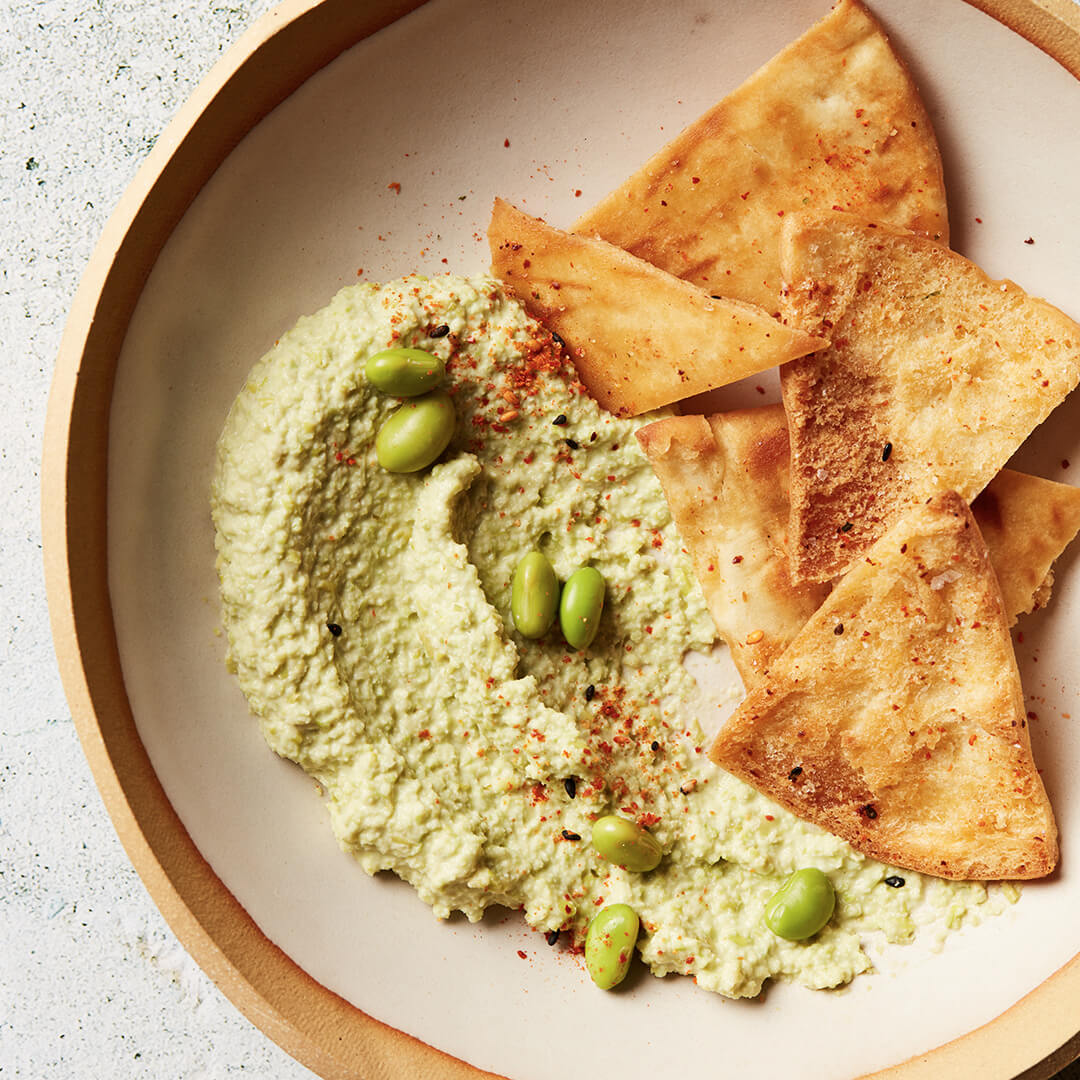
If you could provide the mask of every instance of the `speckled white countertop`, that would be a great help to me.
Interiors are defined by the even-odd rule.
[[[242,1017],[191,960],[166,926],[119,845],[83,756],[55,667],[43,582],[38,479],[47,394],[64,321],[85,264],[112,209],[161,130],[223,51],[274,2],[265,0],[0,0],[0,398],[0,617],[7,640],[0,667],[0,1077],[212,1080],[235,1075],[291,1080],[313,1077]]]
[[[63,325],[81,274],[105,222],[157,136],[213,63],[274,0],[0,0],[0,375],[0,553],[0,616],[6,641],[0,663],[0,1076],[89,1080],[138,1078],[201,1080],[237,1075],[292,1080],[312,1077],[237,1012],[177,944],[125,856],[90,776],[56,672],[42,574],[38,477],[47,394]]]

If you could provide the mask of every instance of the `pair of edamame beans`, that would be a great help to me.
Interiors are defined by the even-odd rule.
[[[441,359],[422,349],[401,347],[384,350],[373,355],[365,362],[366,379],[379,390],[391,396],[409,398],[382,425],[376,437],[376,455],[380,465],[389,472],[408,473],[420,471],[435,462],[449,444],[455,428],[456,417],[452,400],[446,390],[436,389],[445,375],[445,365]]]
[[[553,624],[557,614],[564,638],[571,647],[580,650],[587,649],[596,636],[604,604],[606,586],[602,574],[592,566],[581,567],[572,574],[561,591],[553,566],[542,552],[532,550],[519,563],[512,578],[511,599],[511,612],[515,626],[524,637],[531,639],[543,637]]]
[[[620,903],[604,907],[591,921],[586,935],[585,948],[586,968],[594,983],[602,989],[610,989],[622,982],[628,973],[640,927],[638,914],[628,905]],[[606,860],[633,872],[648,872],[658,865],[662,857],[662,846],[653,835],[633,821],[616,815],[607,815],[595,821],[592,831],[592,844],[596,851]]]

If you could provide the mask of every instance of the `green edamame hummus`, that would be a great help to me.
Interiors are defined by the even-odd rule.
[[[708,652],[715,634],[658,484],[633,435],[642,420],[618,420],[591,401],[556,342],[489,278],[442,277],[345,288],[321,312],[302,320],[255,366],[233,406],[220,440],[212,497],[229,658],[270,745],[320,781],[339,843],[371,873],[389,868],[408,881],[441,918],[458,909],[475,921],[490,904],[521,907],[533,928],[568,931],[579,945],[592,916],[605,904],[626,903],[641,917],[640,953],[655,973],[681,972],[725,996],[755,995],[767,978],[786,977],[811,987],[835,987],[871,966],[860,942],[874,930],[902,943],[925,921],[943,930],[1004,902],[980,885],[947,883],[904,871],[903,882],[835,837],[797,819],[706,761],[694,711],[701,692],[681,661],[688,650]],[[456,416],[454,438],[437,465],[416,475],[387,473],[375,461],[374,436],[398,403],[365,383],[366,358],[396,345],[426,348],[445,360]],[[533,548],[545,552],[562,581],[586,563],[600,570],[608,588],[599,633],[587,652],[571,650],[555,628],[539,641],[524,641],[512,627],[509,584],[519,560]],[[827,872],[837,891],[836,913],[822,931],[806,942],[784,941],[763,925],[765,903],[793,871],[812,864]],[[665,855],[655,871],[633,874],[602,860],[589,843],[593,820],[612,812],[635,820],[658,838]]]

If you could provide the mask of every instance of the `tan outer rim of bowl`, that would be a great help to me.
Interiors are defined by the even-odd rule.
[[[158,141],[109,221],[83,276],[65,328],[49,398],[42,468],[44,559],[50,618],[61,677],[85,754],[119,837],[153,899],[184,946],[232,1002],[271,1039],[326,1080],[386,1080],[403,1075],[427,1080],[490,1076],[375,1020],[317,983],[263,935],[201,855],[168,801],[139,737],[124,686],[107,584],[106,479],[109,412],[117,358],[142,287],[167,238],[196,195],[244,135],[303,82],[348,47],[419,6],[422,0],[287,0],[257,22],[210,72]],[[1044,1080],[1080,1054],[1080,955],[999,1017],[964,1037],[877,1075],[895,1080],[962,1080],[971,1076]],[[967,0],[1035,44],[1080,79],[1080,8],[1071,0]]]

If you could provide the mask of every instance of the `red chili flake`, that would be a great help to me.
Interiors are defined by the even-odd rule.
[[[1034,238],[1030,237],[1023,242],[1028,245],[1032,245],[1035,243]]]
[[[1061,464],[1061,469],[1067,469],[1070,467],[1070,463],[1068,459],[1062,459]]]
[[[982,219],[979,217],[977,217],[974,219],[976,223],[982,224]]]
[[[517,950],[517,955],[522,959],[527,959],[527,955],[525,951],[521,950]]]
[[[764,387],[760,385],[756,385],[755,388],[758,393],[764,395],[766,391]]]
[[[781,210],[777,212],[777,216],[782,217],[785,215],[785,211]]]
[[[430,731],[427,729],[421,729],[418,733],[418,738],[425,740],[430,738]]]
[[[743,556],[737,555],[732,558],[732,564],[740,564],[743,560]]]
[[[750,193],[749,190],[741,195],[741,199],[745,201]]]
[[[509,148],[510,144],[510,140],[507,138],[504,139],[504,144],[503,144],[505,148]]]
[[[685,963],[687,965],[693,964],[695,960],[695,956],[690,956],[686,958]]]
[[[401,184],[398,182],[392,182],[386,186],[389,190],[393,190],[396,194],[400,194],[401,190]]]
[[[575,189],[574,194],[575,197],[581,197],[582,193],[582,189]]]

